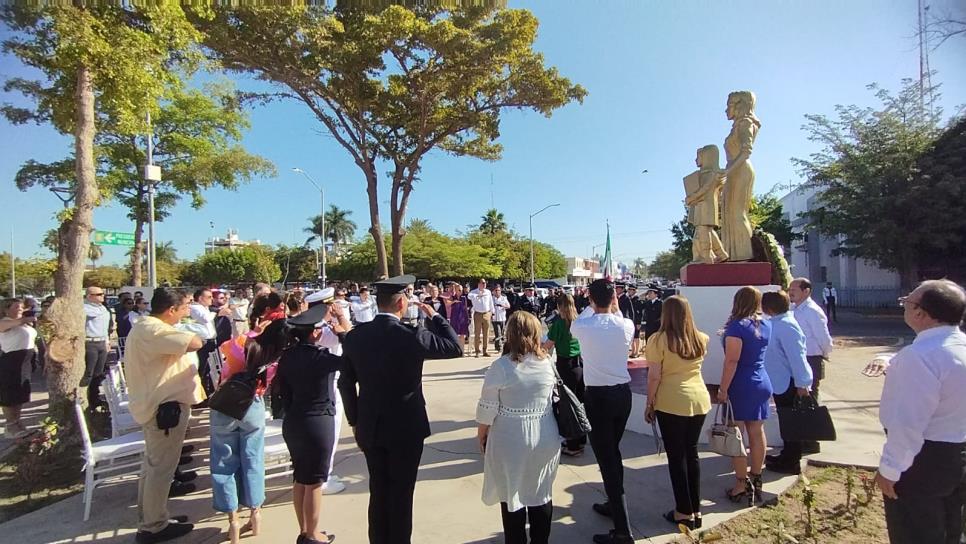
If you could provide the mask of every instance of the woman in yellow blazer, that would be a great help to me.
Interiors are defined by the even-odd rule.
[[[659,425],[667,455],[667,463],[675,499],[675,508],[663,516],[673,524],[683,524],[693,529],[701,527],[700,500],[700,471],[697,444],[704,420],[711,407],[710,397],[702,377],[701,366],[706,353],[709,336],[696,329],[687,298],[678,295],[669,297],[663,304],[660,329],[648,339],[645,354],[648,364],[648,392],[645,418],[650,424],[656,419]]]

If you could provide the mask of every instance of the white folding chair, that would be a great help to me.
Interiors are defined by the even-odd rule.
[[[107,402],[111,417],[112,436],[116,437],[136,431],[140,429],[140,425],[135,421],[128,408],[128,400],[125,394],[120,391],[121,378],[116,366],[112,366],[108,370],[104,383]]]
[[[120,337],[120,335],[117,339],[117,349],[118,355],[117,360],[119,364],[124,360],[126,341],[126,337]]]
[[[267,425],[264,441],[264,459],[265,477],[266,479],[282,476],[293,474],[292,464],[288,449],[280,432],[276,434],[269,434]]]
[[[109,480],[140,472],[142,458],[145,450],[145,443],[141,432],[131,433],[95,443],[92,442],[80,400],[79,393],[75,401],[75,412],[84,447],[83,454],[85,462],[84,511],[84,521],[89,520],[94,489]]]
[[[222,372],[223,361],[220,349],[215,349],[208,355],[209,371],[209,377],[216,390],[220,384]]]

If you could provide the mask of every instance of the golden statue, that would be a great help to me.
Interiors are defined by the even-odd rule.
[[[710,264],[727,260],[729,256],[724,248],[716,230],[719,225],[719,195],[724,182],[724,177],[719,165],[719,151],[716,145],[707,145],[697,150],[696,163],[699,169],[684,178],[688,211],[688,222],[695,226],[695,231],[692,243],[693,262]]]
[[[738,91],[729,93],[726,112],[728,119],[733,121],[732,129],[724,144],[727,162],[726,168],[723,174],[726,179],[723,191],[723,207],[721,236],[724,247],[731,261],[747,261],[753,258],[751,240],[753,232],[748,213],[752,202],[755,173],[750,158],[755,139],[761,124],[754,114],[756,98],[752,91]]]

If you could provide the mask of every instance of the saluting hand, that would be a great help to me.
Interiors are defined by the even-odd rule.
[[[432,306],[422,302],[416,302],[415,305],[424,313],[430,318],[434,317],[437,313],[435,309]]]

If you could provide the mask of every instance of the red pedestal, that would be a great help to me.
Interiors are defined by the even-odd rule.
[[[681,268],[680,277],[683,285],[690,286],[733,286],[756,285],[767,285],[771,283],[772,269],[771,264],[766,262],[726,262],[713,264],[691,263]]]

